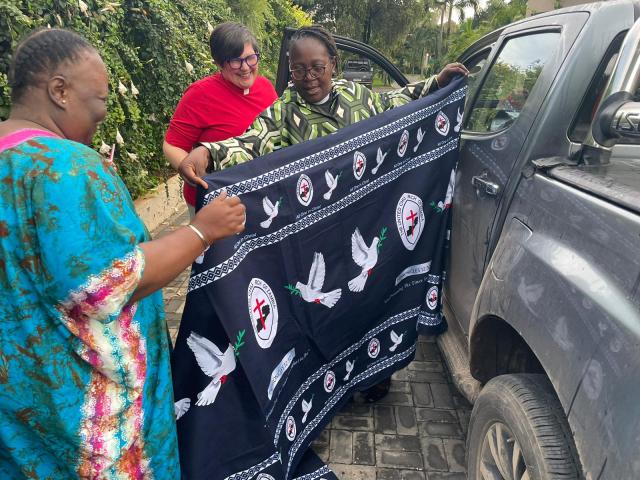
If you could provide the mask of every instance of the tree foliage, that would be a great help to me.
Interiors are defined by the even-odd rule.
[[[282,32],[285,26],[297,26],[310,23],[309,17],[289,0],[136,0],[8,0],[0,0],[0,119],[7,117],[10,106],[7,74],[11,52],[22,37],[35,28],[48,26],[68,28],[83,35],[98,49],[106,63],[110,76],[109,114],[94,137],[94,147],[116,143],[116,138],[123,138],[116,150],[115,161],[124,180],[132,195],[137,196],[164,179],[168,171],[161,149],[164,133],[169,120],[184,90],[190,83],[211,73],[215,68],[209,52],[208,43],[210,29],[218,23],[229,20],[243,21],[250,25],[260,42],[262,55],[261,73],[274,79]]]
[[[500,27],[524,17],[526,10],[526,0],[490,0],[483,9],[479,0],[297,0],[296,4],[312,15],[315,22],[325,26],[335,33],[362,40],[379,49],[407,73],[425,73],[438,71],[443,65],[454,60],[469,46],[484,35]],[[429,65],[424,64],[425,58],[429,58]]]

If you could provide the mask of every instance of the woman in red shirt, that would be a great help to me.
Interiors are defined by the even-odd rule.
[[[210,38],[210,46],[213,59],[220,71],[195,82],[188,87],[180,101],[170,122],[163,145],[163,152],[173,168],[177,169],[190,150],[200,142],[214,142],[241,135],[258,115],[275,101],[277,96],[272,84],[265,78],[258,75],[258,65],[260,57],[254,35],[241,23],[225,22],[214,28]],[[184,189],[184,197],[192,216],[195,210],[196,188],[185,182]]]

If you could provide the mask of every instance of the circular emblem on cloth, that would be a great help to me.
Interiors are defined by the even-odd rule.
[[[422,200],[418,196],[408,193],[404,193],[401,197],[397,205],[396,212],[396,222],[399,233],[404,246],[409,250],[414,250],[419,240],[424,228],[425,219]]]
[[[437,286],[433,286],[429,288],[429,289],[426,296],[426,302],[429,309],[434,310],[435,310],[438,304],[438,288]]]
[[[366,161],[367,163],[366,156],[361,152],[357,151],[354,153],[353,168],[354,175],[357,180],[360,180],[364,174],[366,170]]]
[[[269,474],[261,473],[256,478],[256,480],[275,480],[275,478]]]
[[[368,354],[370,358],[374,359],[379,355],[380,351],[380,341],[376,338],[372,338],[368,345]]]
[[[399,157],[403,157],[405,154],[408,146],[409,140],[409,132],[406,130],[404,130],[400,138],[397,149],[397,153]]]
[[[293,441],[295,439],[296,435],[296,426],[295,419],[291,416],[290,415],[287,419],[286,424],[286,436],[289,441]]]
[[[324,380],[324,388],[327,393],[331,393],[333,390],[335,386],[335,381],[336,379],[335,374],[332,370],[328,370],[325,375]]]
[[[449,133],[450,126],[450,122],[448,118],[444,113],[445,112],[440,111],[436,116],[435,123],[435,128],[438,133],[445,136]]]
[[[275,296],[267,283],[258,278],[253,278],[249,284],[248,289],[248,306],[251,323],[258,345],[262,348],[269,348],[276,336],[278,323],[278,310]]]
[[[303,205],[307,206],[310,204],[313,197],[313,185],[310,178],[305,174],[301,174],[297,182],[296,191],[298,201]]]

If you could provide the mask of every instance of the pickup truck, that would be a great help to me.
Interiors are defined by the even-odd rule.
[[[342,77],[347,80],[360,83],[369,88],[372,88],[373,78],[373,68],[369,60],[365,58],[359,58],[357,59],[349,59],[344,62],[342,70]]]
[[[459,59],[470,71],[452,213],[451,241],[443,306],[449,329],[437,340],[458,389],[473,405],[467,436],[468,479],[640,479],[640,102],[635,102],[640,85],[640,2],[627,0],[579,5],[531,17],[490,33],[467,49]],[[375,49],[349,39],[337,38],[338,48],[370,58],[402,86],[407,78]],[[283,89],[287,79],[279,76],[277,88]]]

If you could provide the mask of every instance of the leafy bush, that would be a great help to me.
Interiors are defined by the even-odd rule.
[[[134,197],[153,187],[166,178],[170,170],[161,150],[164,133],[170,118],[183,92],[190,83],[211,73],[216,69],[209,52],[208,41],[211,28],[221,22],[231,20],[244,22],[252,28],[260,43],[262,54],[261,73],[274,80],[282,31],[285,26],[297,26],[310,23],[308,16],[288,0],[72,0],[11,0],[10,4],[0,0],[0,119],[7,118],[10,104],[7,76],[11,53],[20,39],[33,29],[46,26],[67,28],[84,36],[98,49],[106,64],[110,75],[109,113],[94,138],[94,148],[116,143],[116,139],[122,139],[116,149],[115,161],[127,186]]]

